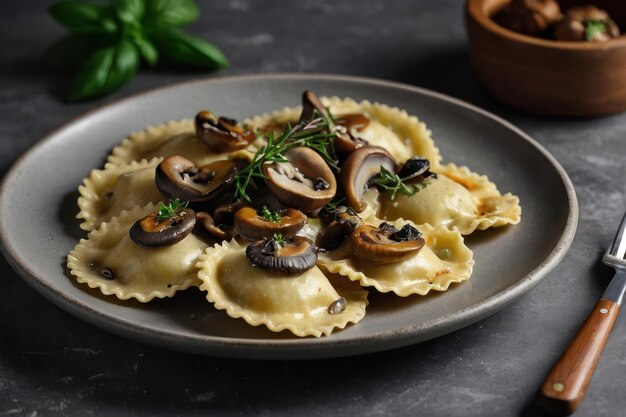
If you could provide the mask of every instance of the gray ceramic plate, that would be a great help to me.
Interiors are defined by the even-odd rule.
[[[178,85],[149,92],[117,102],[87,114],[53,132],[21,158],[6,176],[0,195],[0,232],[3,254],[25,281],[50,300],[73,314],[100,327],[133,339],[173,349],[210,355],[267,359],[292,359],[343,356],[383,350],[419,342],[459,329],[493,313],[537,284],[563,257],[573,238],[577,222],[577,203],[571,182],[556,160],[531,138],[507,122],[468,104],[433,92],[411,86],[376,80],[341,76],[278,74],[215,79]],[[366,317],[359,323],[329,337],[299,339],[286,334],[274,334],[263,328],[254,328],[213,309],[198,290],[192,289],[166,300],[159,300],[146,305],[135,302],[121,302],[73,283],[64,268],[66,255],[84,235],[77,227],[76,188],[92,168],[100,167],[110,149],[129,133],[163,121],[192,117],[200,109],[208,108],[218,113],[240,118],[299,103],[301,91],[312,88],[318,95],[335,95],[377,101],[405,109],[427,123],[446,162],[469,165],[473,170],[488,175],[503,192],[511,192],[521,197],[524,216],[520,225],[478,233],[467,240],[475,255],[476,267],[470,280],[441,294],[403,299],[390,295],[371,294]]]

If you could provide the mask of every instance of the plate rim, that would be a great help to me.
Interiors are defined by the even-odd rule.
[[[188,85],[273,79],[320,80],[366,84],[411,92],[432,97],[479,114],[500,124],[512,131],[528,143],[548,161],[558,174],[567,196],[568,211],[563,229],[552,249],[539,265],[514,284],[480,302],[463,309],[418,324],[337,341],[331,337],[282,339],[251,339],[204,335],[192,335],[168,332],[146,327],[124,318],[106,315],[78,299],[56,290],[46,283],[45,277],[37,275],[11,245],[3,226],[0,221],[0,250],[9,264],[27,284],[54,304],[78,318],[102,329],[142,342],[175,350],[223,357],[277,359],[307,359],[349,356],[395,348],[425,341],[462,328],[494,313],[534,287],[560,263],[573,241],[577,228],[579,212],[575,188],[565,170],[557,160],[545,147],[519,128],[501,117],[463,100],[425,88],[398,82],[367,77],[334,74],[312,73],[286,73],[258,73],[223,76],[197,79],[154,88],[117,99],[87,111],[65,122],[42,137],[17,159],[5,174],[0,185],[0,205],[4,205],[10,184],[24,162],[38,149],[70,127],[94,114],[112,107],[119,106],[143,96]],[[269,350],[261,352],[253,351],[260,348]]]

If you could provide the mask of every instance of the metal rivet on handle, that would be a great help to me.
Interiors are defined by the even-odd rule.
[[[601,310],[600,308],[600,313],[602,314],[606,314],[608,313],[608,309],[604,308],[602,308]]]
[[[561,392],[563,391],[565,387],[564,384],[559,382],[560,383],[554,383],[552,387],[556,392]]]

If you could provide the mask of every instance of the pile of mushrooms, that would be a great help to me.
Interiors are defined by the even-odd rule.
[[[517,32],[532,36],[541,37],[563,41],[574,41],[603,42],[621,36],[620,29],[606,11],[592,5],[572,7],[562,13],[559,4],[556,0],[511,0],[494,19],[503,26]]]
[[[335,172],[322,156],[312,148],[301,146],[289,149],[278,162],[268,162],[260,167],[265,179],[250,190],[251,202],[235,198],[235,184],[238,172],[245,168],[250,161],[223,159],[198,167],[189,159],[176,155],[165,158],[156,168],[155,183],[164,197],[176,203],[165,217],[160,209],[137,221],[128,232],[135,243],[149,247],[158,247],[175,244],[191,233],[220,241],[235,238],[250,241],[244,253],[252,265],[280,275],[298,275],[315,266],[318,250],[334,250],[343,242],[348,242],[354,256],[378,263],[398,262],[418,252],[424,244],[419,232],[408,224],[399,230],[385,223],[378,227],[366,225],[358,215],[367,205],[362,196],[381,174],[381,167],[409,181],[422,181],[431,175],[429,161],[423,158],[413,158],[400,165],[384,148],[368,145],[358,134],[371,123],[364,114],[349,114],[334,118],[311,91],[304,91],[300,123],[307,124],[317,119],[328,121],[326,133],[334,135],[333,144],[328,150],[335,158],[340,171]],[[244,148],[255,139],[255,134],[228,117],[217,117],[207,111],[200,111],[195,120],[197,138],[214,152],[228,152]],[[307,222],[307,216],[320,217],[325,226],[315,243],[299,234]],[[344,206],[329,208],[329,202],[345,198]],[[339,304],[334,310],[342,310]]]

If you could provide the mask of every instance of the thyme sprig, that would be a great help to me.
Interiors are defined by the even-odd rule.
[[[261,212],[261,216],[266,220],[271,222],[276,223],[280,222],[281,217],[282,217],[280,212],[276,211],[272,211],[267,208],[267,206],[263,206],[263,208]]]
[[[341,198],[332,201],[326,204],[323,208],[323,210],[329,213],[334,213],[337,209],[346,199],[347,198]]]
[[[276,162],[280,163],[288,162],[284,155],[290,149],[301,146],[305,146],[317,151],[332,168],[339,170],[333,158],[334,153],[333,140],[336,134],[330,133],[329,120],[324,118],[318,118],[300,123],[292,127],[289,124],[277,139],[273,132],[269,133],[266,145],[260,147],[254,155],[249,165],[236,173],[235,178],[235,198],[241,198],[249,202],[252,202],[247,192],[249,186],[254,185],[254,178],[265,178],[262,172],[262,166],[266,163]]]
[[[430,183],[425,180],[418,183],[407,184],[406,181],[410,178],[401,178],[398,174],[391,172],[381,165],[380,168],[380,177],[372,181],[372,183],[379,186],[384,189],[391,192],[390,200],[394,200],[398,192],[407,196],[411,196],[423,189]]]
[[[177,212],[181,209],[187,208],[189,202],[181,202],[177,197],[174,201],[170,200],[170,202],[166,205],[162,202],[159,203],[158,209],[158,213],[156,217],[156,221],[159,222],[171,219],[177,216]]]
[[[273,240],[277,245],[282,246],[283,246],[287,243],[286,242],[282,234],[280,233],[274,233],[272,241]]]

